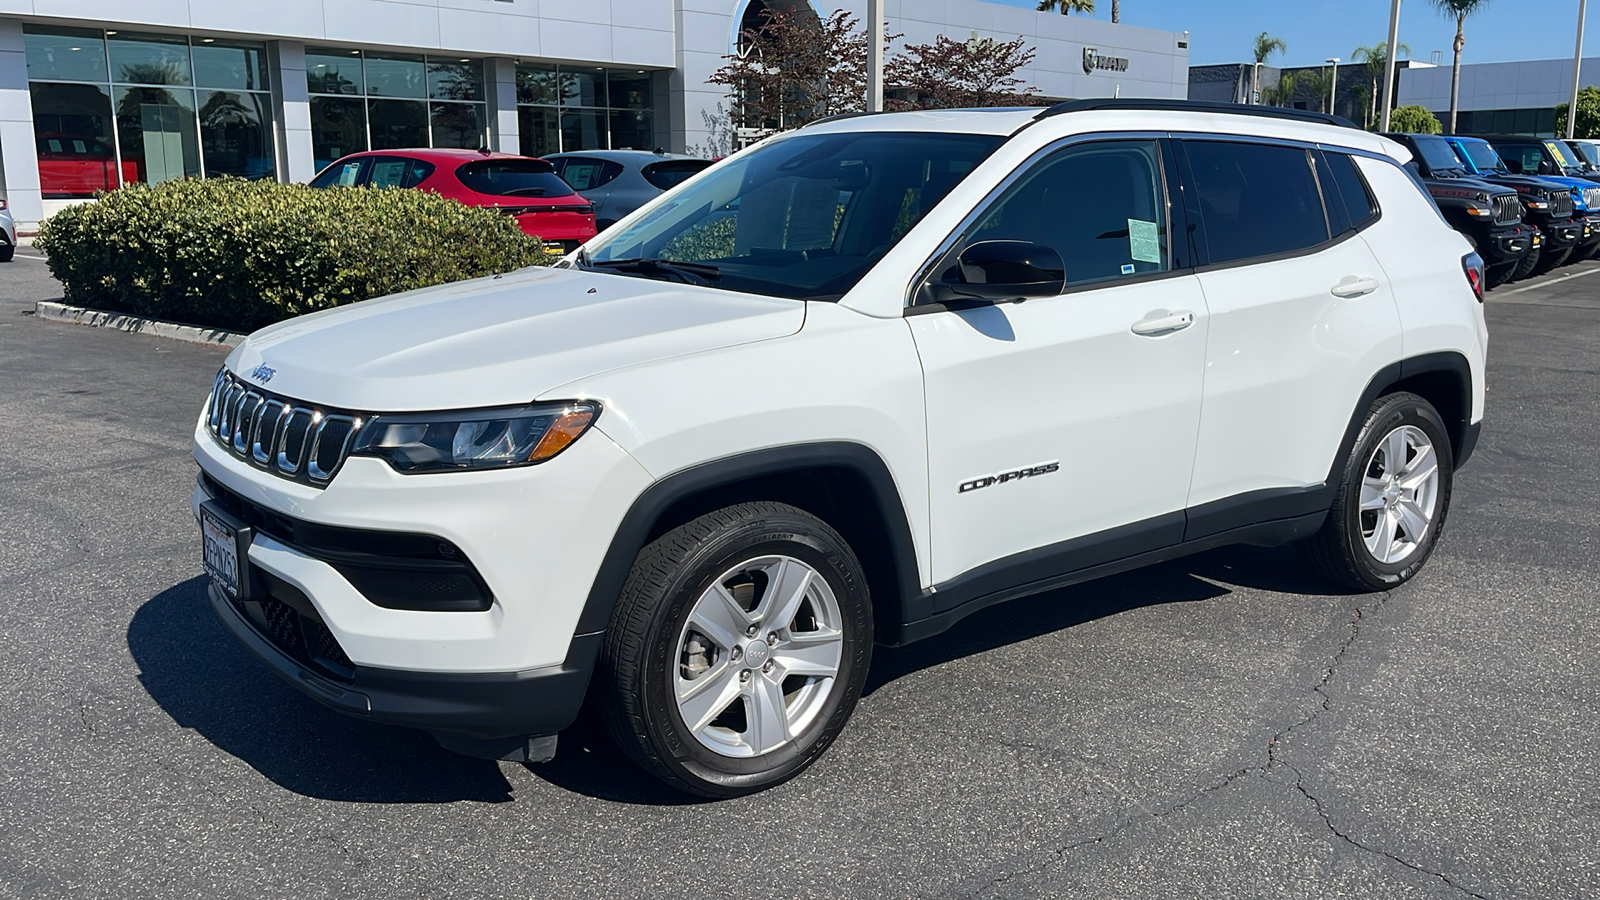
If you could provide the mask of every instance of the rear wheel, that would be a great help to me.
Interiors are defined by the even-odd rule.
[[[1509,281],[1515,272],[1518,263],[1512,262],[1486,268],[1486,287],[1493,290]]]
[[[603,651],[600,672],[609,683],[600,698],[603,720],[623,752],[645,769],[680,790],[708,797],[729,797],[761,790],[793,777],[817,759],[841,731],[859,697],[870,660],[872,641],[871,604],[859,562],[840,536],[824,522],[794,507],[768,502],[738,504],[700,517],[653,541],[640,552],[616,609]]]
[[[1388,590],[1414,577],[1432,553],[1444,525],[1452,490],[1453,453],[1443,422],[1432,405],[1418,395],[1401,392],[1382,397],[1373,404],[1356,441],[1348,454],[1332,507],[1321,530],[1297,546],[1303,560],[1312,571],[1343,586],[1362,591]]]
[[[14,258],[15,250],[15,245],[0,246],[0,262],[9,262]]]
[[[1573,251],[1574,247],[1570,246],[1557,251],[1545,250],[1538,262],[1532,269],[1532,273],[1536,275],[1542,275],[1565,263]]]

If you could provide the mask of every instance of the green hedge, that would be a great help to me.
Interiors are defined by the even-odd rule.
[[[303,313],[407,290],[547,263],[541,242],[524,234],[512,218],[415,189],[322,188],[229,178],[215,178],[133,186],[100,195],[97,202],[69,207],[42,223],[35,245],[47,252],[49,269],[64,286],[69,304],[246,332]]]

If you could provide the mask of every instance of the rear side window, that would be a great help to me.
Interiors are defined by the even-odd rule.
[[[1211,265],[1305,250],[1330,240],[1329,225],[1314,172],[1314,161],[1310,151],[1303,148],[1259,144],[1204,141],[1184,141],[1202,216]]]
[[[455,175],[463,185],[478,193],[500,196],[541,197],[563,197],[572,195],[573,191],[554,171],[550,163],[536,159],[496,159],[469,163],[458,168]]]
[[[310,186],[317,188],[325,188],[339,186],[354,186],[360,183],[363,170],[370,162],[366,157],[332,164],[312,180]]]
[[[620,163],[585,157],[566,157],[560,175],[576,191],[594,190],[612,181],[622,173],[623,167]]]
[[[367,181],[372,187],[397,187],[410,188],[415,187],[427,178],[434,169],[434,165],[418,160],[394,157],[382,157],[374,160]]]
[[[1350,156],[1340,152],[1325,152],[1324,157],[1338,194],[1342,201],[1352,226],[1359,229],[1376,218],[1378,213],[1377,205],[1367,184]]]
[[[650,184],[663,191],[669,190],[713,164],[705,160],[671,160],[651,164],[644,167],[641,174]]]

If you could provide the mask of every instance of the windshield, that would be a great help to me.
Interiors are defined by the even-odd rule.
[[[663,277],[681,269],[657,265],[624,265],[632,260],[657,260],[696,267],[718,287],[787,298],[836,299],[849,290],[898,240],[1004,139],[1000,136],[914,132],[865,133],[799,135],[758,145],[658,202],[642,218],[594,246],[585,262],[632,276]]]
[[[1441,137],[1419,135],[1412,138],[1419,152],[1429,169],[1437,173],[1452,170],[1465,170],[1446,141]]]
[[[1570,142],[1570,144],[1578,155],[1582,156],[1585,161],[1592,166],[1600,166],[1600,147],[1594,143],[1581,141]]]
[[[1565,144],[1555,141],[1546,141],[1545,145],[1563,168],[1579,168],[1580,164],[1571,151]]]
[[[1481,171],[1505,171],[1505,165],[1493,147],[1486,142],[1463,140],[1457,145],[1465,154],[1475,168]]]

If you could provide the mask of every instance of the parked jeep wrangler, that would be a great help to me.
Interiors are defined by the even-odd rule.
[[[1485,403],[1484,263],[1406,171],[1407,149],[1324,114],[1177,101],[1103,99],[1036,109],[947,110],[840,117],[765,139],[660,196],[553,266],[413,291],[291,320],[254,333],[229,355],[195,424],[192,449],[202,471],[193,495],[213,612],[260,660],[309,697],[351,717],[425,729],[457,751],[525,761],[545,761],[586,702],[630,760],[679,789],[716,798],[757,791],[803,772],[843,730],[865,685],[874,647],[926,639],[999,602],[1228,544],[1295,544],[1311,571],[1352,591],[1389,591],[1414,578],[1438,545],[1451,503],[1453,475],[1475,447]]]
[[[1590,258],[1600,251],[1600,183],[1580,173],[1578,166],[1568,167],[1566,175],[1534,175],[1514,173],[1493,145],[1481,138],[1448,135],[1445,140],[1450,143],[1464,166],[1485,180],[1513,187],[1528,186],[1531,194],[1547,184],[1567,188],[1572,197],[1574,221],[1583,226],[1582,233],[1565,262],[1572,262]],[[1567,149],[1564,142],[1555,142],[1560,149]]]

